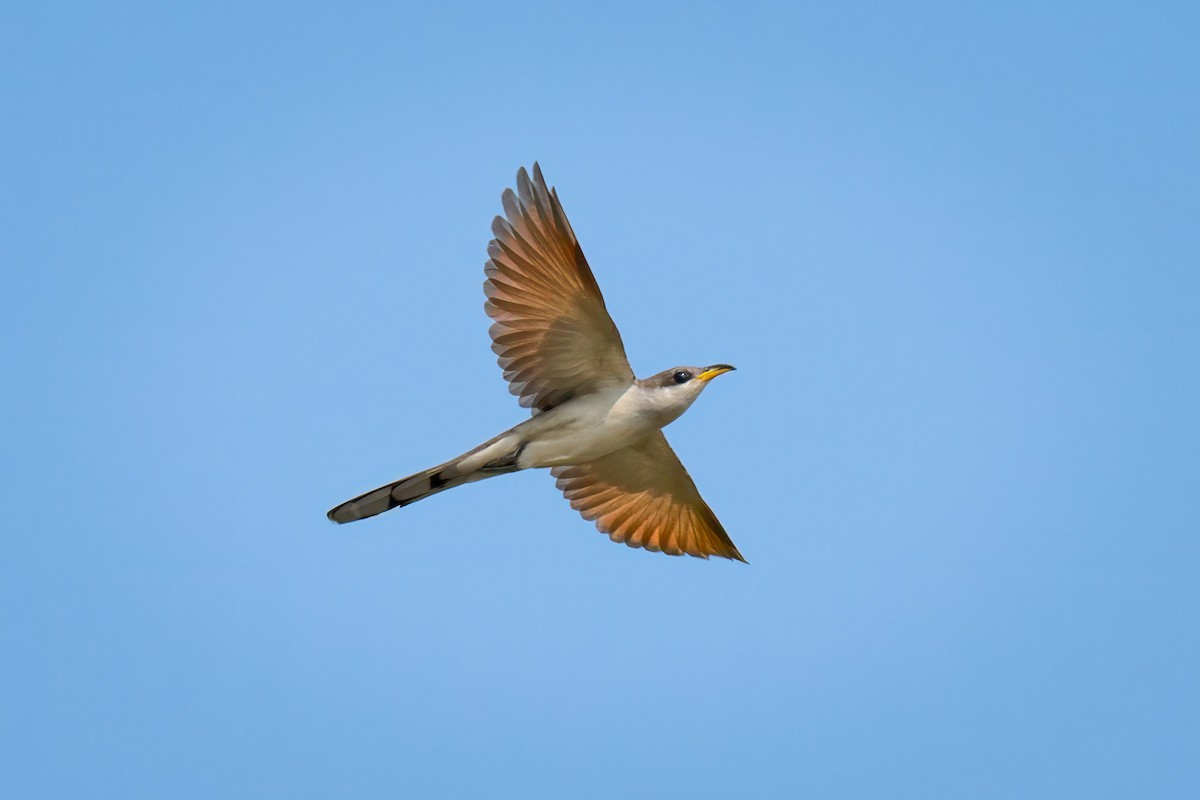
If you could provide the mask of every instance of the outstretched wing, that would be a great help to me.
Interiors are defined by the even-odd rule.
[[[673,555],[686,554],[703,558],[713,555],[745,561],[711,510],[701,497],[692,479],[660,431],[637,443],[586,464],[552,468],[556,484],[570,503],[585,519],[594,520],[597,528],[615,541]]]
[[[606,309],[603,298],[554,190],[548,189],[538,165],[534,164],[532,182],[524,167],[517,173],[517,194],[510,189],[502,195],[505,217],[495,217],[485,270],[486,313],[495,321],[489,331],[501,367],[521,405],[544,412],[577,394],[586,394],[609,385],[628,385],[635,380],[618,331]]]

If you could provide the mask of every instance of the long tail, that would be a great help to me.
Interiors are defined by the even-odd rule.
[[[520,436],[510,430],[465,454],[445,463],[372,490],[336,506],[327,513],[327,518],[336,523],[346,523],[374,516],[392,509],[405,506],[429,496],[460,485],[519,470],[517,460],[524,443]]]

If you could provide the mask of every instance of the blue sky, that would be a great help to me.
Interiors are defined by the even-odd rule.
[[[5,375],[4,535],[0,540],[0,794],[7,797],[707,797],[944,798],[1183,797],[1200,793],[1200,425],[1200,99],[1199,14],[1186,3],[834,4],[323,6],[288,4],[27,4],[6,10],[0,30],[2,176],[0,343]],[[538,159],[562,198],[640,375],[683,363],[736,363],[667,434],[750,564],[670,558],[614,545],[571,511],[543,472],[524,473],[466,487],[367,522],[335,529],[323,512],[348,496],[449,458],[523,419],[489,352],[480,282],[490,222],[518,167]]]

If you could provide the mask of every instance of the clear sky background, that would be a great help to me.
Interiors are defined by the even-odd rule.
[[[610,797],[1031,798],[1200,797],[1200,56],[1200,17],[1193,3],[829,4],[624,5],[209,4],[184,10],[151,3],[21,4],[3,11],[0,343],[5,387],[0,576],[0,795],[13,798]],[[540,471],[475,484],[360,524],[335,528],[323,513],[349,496],[451,457],[523,419],[488,349],[481,282],[490,222],[518,167],[538,159],[562,198],[641,376],[680,364],[735,363],[667,434],[750,564],[674,558],[616,546],[578,517]]]

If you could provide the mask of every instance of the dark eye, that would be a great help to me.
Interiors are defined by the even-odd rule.
[[[678,370],[673,375],[673,380],[678,384],[683,384],[690,380],[692,376],[690,372],[683,370]]]

